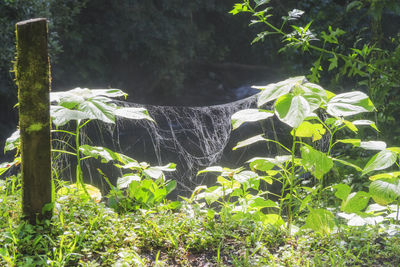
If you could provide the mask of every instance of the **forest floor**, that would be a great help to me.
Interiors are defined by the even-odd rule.
[[[91,200],[82,201],[78,196],[66,195],[58,198],[53,219],[35,227],[20,220],[20,190],[17,184],[10,182],[0,185],[0,266],[7,266],[400,266],[400,235],[389,225],[351,227],[343,224],[334,232],[328,235],[322,235],[300,229],[297,233],[289,235],[285,229],[266,224],[257,223],[248,219],[222,220],[218,213],[211,213],[202,205],[183,202],[181,207],[174,210],[169,209],[165,204],[153,209],[136,211],[131,213],[119,214],[102,203],[96,203]]]

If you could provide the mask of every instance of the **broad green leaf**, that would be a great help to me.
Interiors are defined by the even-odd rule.
[[[262,138],[262,134],[255,136],[247,139],[243,141],[238,142],[237,145],[231,150],[236,150],[236,149],[250,145],[260,141],[266,141],[268,140],[263,137]]]
[[[318,123],[314,124],[307,121],[303,121],[295,131],[293,130],[291,132],[292,136],[295,132],[297,138],[298,137],[312,137],[312,141],[316,141],[321,139],[323,134],[325,134],[326,130],[323,126],[323,125]]]
[[[360,192],[354,192],[349,194],[346,199],[342,202],[341,211],[343,211],[347,213],[355,213],[361,211],[367,207],[370,196],[369,194],[363,191],[358,191]]]
[[[241,187],[241,186],[240,182],[236,181],[232,181],[225,178],[221,176],[218,176],[217,178],[217,182],[222,185],[225,189],[229,189],[233,190]]]
[[[241,125],[246,122],[253,122],[266,119],[271,117],[275,114],[272,111],[260,109],[244,109],[246,110],[241,110],[232,115],[232,122],[233,130],[238,128]]]
[[[306,99],[310,106],[312,112],[320,107],[322,103],[327,103],[328,99],[326,91],[320,86],[316,84],[307,82],[307,83],[303,84],[302,87],[304,91],[304,93],[302,96]]]
[[[349,185],[345,184],[338,184],[331,187],[334,189],[336,189],[335,196],[340,199],[344,201],[345,200],[346,200],[351,191],[351,189]]]
[[[87,114],[83,112],[76,110],[67,109],[67,108],[61,106],[57,106],[51,105],[50,108],[50,112],[52,120],[52,123],[57,127],[62,126],[68,123],[69,121],[74,120],[81,120],[90,119],[91,117]]]
[[[354,126],[355,125],[367,125],[371,127],[377,131],[378,133],[379,131],[376,125],[373,121],[367,120],[357,120],[352,122]]]
[[[117,98],[124,97],[124,98],[128,95],[121,90],[119,89],[91,89],[91,92],[92,96],[90,97],[97,96],[104,96],[110,98]]]
[[[172,180],[168,181],[165,185],[166,190],[166,194],[169,194],[170,193],[176,188],[177,184],[176,180]]]
[[[378,153],[371,158],[366,165],[363,170],[362,175],[364,175],[372,171],[380,170],[385,169],[393,165],[395,162],[397,158],[397,154],[395,152],[388,150],[383,150]]]
[[[221,186],[214,186],[209,188],[208,188],[204,191],[200,193],[196,196],[196,199],[204,199],[208,202],[207,203],[211,204],[218,200],[220,198],[231,193],[232,190],[226,190],[224,191]]]
[[[330,171],[333,166],[333,160],[330,158],[325,154],[319,151],[314,149],[311,146],[305,145],[300,148],[302,157],[301,162],[304,167],[314,175],[317,179],[321,180],[323,177],[323,175]]]
[[[271,225],[280,226],[285,224],[284,219],[283,221],[282,217],[277,214],[266,214],[262,216],[261,220],[264,225]]]
[[[118,108],[114,110],[114,115],[120,117],[137,120],[146,119],[154,122],[154,120],[149,116],[148,111],[144,108],[124,107],[120,108]]]
[[[277,83],[271,84],[264,86],[254,86],[252,87],[258,89],[262,90],[262,91],[258,98],[258,107],[260,107],[269,102],[273,100],[277,99],[283,95],[287,94],[291,91],[293,87],[299,84],[302,84],[306,77],[302,76],[298,76],[300,77],[294,77]]]
[[[383,179],[376,180],[371,183],[369,187],[369,191],[371,196],[374,200],[377,203],[381,205],[386,206],[400,197],[400,179],[397,178],[393,179],[381,178]]]
[[[19,148],[20,144],[20,131],[18,130],[16,130],[10,137],[6,139],[4,150],[4,153],[8,152],[6,151],[11,151],[15,149]]]
[[[137,175],[133,174],[126,174],[128,175],[124,175],[124,176],[117,179],[117,188],[119,189],[123,189],[128,188],[132,181],[136,181],[140,182],[141,181],[141,177]]]
[[[330,115],[338,117],[342,117],[349,116],[357,114],[364,112],[369,112],[375,110],[375,108],[371,101],[367,95],[363,93],[358,91],[353,92],[345,93],[337,95],[330,99],[327,105],[327,111]]]
[[[388,179],[392,179],[400,177],[400,172],[391,172],[389,173],[383,173],[375,175],[369,177],[370,180],[373,181],[385,178]]]
[[[276,101],[275,106],[275,112],[280,120],[285,123],[294,128],[297,128],[311,112],[309,103],[307,102],[305,98],[299,95],[295,96],[291,94],[286,95],[282,96]]]
[[[324,234],[328,234],[332,232],[336,226],[335,219],[334,215],[329,211],[325,209],[312,209],[306,219],[305,225],[303,227],[307,229],[310,229],[318,233]]]

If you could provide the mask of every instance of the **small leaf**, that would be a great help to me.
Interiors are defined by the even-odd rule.
[[[61,106],[57,106],[51,105],[50,108],[50,112],[52,120],[52,123],[57,127],[63,126],[72,120],[81,120],[90,119],[89,115],[83,112],[76,110],[72,110]]]
[[[296,131],[292,130],[291,133],[293,135],[295,131],[296,137],[312,137],[313,142],[321,139],[323,134],[325,134],[326,130],[323,126],[322,124],[316,123],[318,124],[313,124],[307,121],[305,121],[301,124],[300,124]]]
[[[361,170],[363,169],[358,166],[352,163],[348,162],[347,161],[335,158],[332,158],[332,160],[333,160],[347,166],[351,167],[360,172],[363,171]]]
[[[351,144],[356,147],[360,147],[361,143],[361,139],[341,139],[336,141],[342,143],[347,144]]]
[[[338,190],[335,192],[335,196],[340,199],[344,201],[348,196],[350,194],[351,190],[350,186],[346,184],[338,184],[336,185],[335,185],[331,188]]]
[[[141,180],[140,176],[133,174],[126,174],[128,175],[124,175],[124,176],[117,179],[117,188],[119,189],[123,189],[128,188],[130,184],[134,181],[136,181],[140,182]]]
[[[383,150],[378,153],[371,158],[366,165],[363,170],[362,175],[364,175],[372,171],[385,169],[391,166],[395,163],[397,158],[397,154],[395,152],[388,150]]]
[[[20,144],[20,131],[18,130],[16,130],[10,137],[6,139],[4,150],[4,153],[8,152],[6,151],[11,151],[15,149],[19,148]]]
[[[233,129],[236,129],[241,125],[246,122],[253,122],[266,119],[271,117],[275,114],[272,111],[259,109],[247,109],[239,111],[232,115],[232,123]]]
[[[238,142],[237,145],[231,150],[236,150],[236,149],[250,145],[260,141],[266,141],[268,140],[264,138],[263,139],[262,134],[255,136],[247,139],[243,141]]]
[[[208,172],[218,172],[222,173],[224,170],[224,168],[220,166],[211,166],[209,167],[208,167],[200,171],[198,171],[197,175]]]
[[[371,127],[377,131],[378,133],[379,131],[376,125],[373,121],[367,120],[356,120],[352,122],[354,126],[355,125],[367,125]]]

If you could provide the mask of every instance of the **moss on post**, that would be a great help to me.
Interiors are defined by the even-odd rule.
[[[47,20],[43,18],[39,18],[20,22],[16,24],[16,62],[15,67],[16,81],[18,88],[19,110],[19,123],[21,139],[21,159],[22,163],[21,167],[23,196],[22,197],[23,215],[30,223],[35,224],[38,218],[40,220],[51,217],[53,199],[52,195],[51,158],[50,123],[49,93],[50,89],[50,66],[48,57],[47,36]]]

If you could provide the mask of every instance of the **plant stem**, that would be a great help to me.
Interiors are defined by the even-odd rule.
[[[290,236],[292,221],[293,217],[292,210],[293,192],[294,188],[295,168],[295,158],[296,138],[296,128],[294,128],[293,131],[293,139],[291,155],[292,155],[291,164],[291,170],[289,182],[290,184],[290,188],[288,208],[288,224],[287,229]]]

